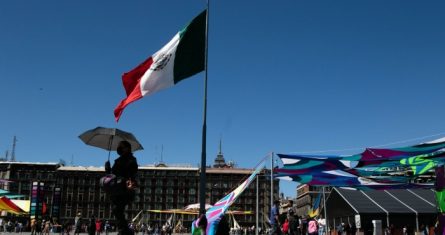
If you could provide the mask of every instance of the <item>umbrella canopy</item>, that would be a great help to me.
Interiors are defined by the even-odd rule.
[[[3,196],[4,197],[0,197],[0,211],[4,211],[15,214],[24,214],[25,212],[18,206],[9,199],[8,198]]]
[[[10,199],[15,198],[22,198],[26,196],[24,195],[16,194],[9,192],[11,191],[5,191],[7,190],[0,189],[0,196],[2,197],[4,196]]]
[[[200,204],[198,203],[194,203],[196,204],[191,204],[186,206],[186,207],[183,209],[188,211],[199,210],[200,208]],[[207,210],[211,208],[213,206],[209,204],[205,204],[205,209]]]
[[[116,150],[120,141],[128,141],[132,147],[132,151],[135,151],[143,149],[142,145],[138,141],[135,136],[131,133],[123,131],[119,129],[115,128],[98,127],[82,133],[79,137],[85,144],[101,148],[109,151]]]

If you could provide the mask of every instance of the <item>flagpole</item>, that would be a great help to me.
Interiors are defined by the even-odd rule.
[[[274,204],[273,203],[274,199],[273,196],[274,198],[273,192],[274,194],[273,181],[273,172],[274,164],[273,159],[274,161],[273,153],[272,151],[271,156],[271,164],[270,181],[271,188],[270,195],[271,193],[270,198],[270,208],[272,208]]]
[[[202,149],[201,160],[200,183],[200,188],[199,192],[200,192],[199,198],[200,206],[200,213],[206,213],[205,206],[206,172],[206,137],[207,127],[206,123],[207,115],[207,91],[208,69],[208,42],[209,20],[209,0],[207,0],[206,28],[205,39],[205,56],[204,67],[205,71],[204,86],[204,101],[203,116],[202,139]]]
[[[259,233],[259,176],[261,175],[257,174],[256,179],[256,220],[255,235],[258,235]]]

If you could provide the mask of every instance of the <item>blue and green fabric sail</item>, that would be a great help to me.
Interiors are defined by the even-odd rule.
[[[417,188],[434,188],[434,184],[430,183],[419,183],[415,179],[422,175],[427,173],[437,167],[445,164],[445,139],[406,147],[382,149],[380,148],[366,148],[363,152],[356,154],[343,156],[337,155],[316,155],[294,154],[277,154],[283,162],[283,167],[274,170],[275,176],[277,177],[315,186],[326,186],[353,187],[363,189]],[[409,174],[401,174],[401,172],[409,172]]]

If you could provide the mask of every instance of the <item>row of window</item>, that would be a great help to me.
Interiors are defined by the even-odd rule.
[[[75,177],[65,177],[59,178],[57,184],[62,185],[81,185],[83,186],[87,185],[92,186],[97,186],[99,182],[99,178],[92,176],[86,175],[85,178]],[[147,179],[142,181],[142,186],[153,186],[151,185],[160,186],[164,186],[170,187],[175,186],[175,181],[173,180],[157,179],[154,181]],[[214,188],[231,189],[239,184],[239,182],[218,182],[217,183],[211,182],[207,182],[207,188]],[[178,181],[177,184],[178,187],[185,187],[196,186],[198,185],[198,181]],[[44,178],[52,179],[53,174],[49,173],[37,173],[36,175],[40,179],[46,179]],[[30,173],[23,173],[24,178],[20,178],[21,173],[17,172],[18,179],[27,179]],[[251,184],[248,189],[255,189],[257,185]],[[24,183],[23,188],[26,188],[30,186],[29,182]],[[84,187],[78,187],[78,191],[85,191]],[[264,189],[267,187],[264,183],[259,187]],[[167,193],[172,193],[169,189],[167,189]],[[1,172],[2,175],[6,172]],[[45,175],[47,177],[41,177]],[[89,190],[95,190],[90,188]]]
[[[54,174],[43,171],[42,172],[36,171],[30,171],[32,172],[26,171],[17,171],[15,174],[15,178],[18,179],[35,179],[48,180],[52,180],[54,176],[52,175]],[[5,177],[6,172],[2,172],[0,175],[3,177],[4,175]]]

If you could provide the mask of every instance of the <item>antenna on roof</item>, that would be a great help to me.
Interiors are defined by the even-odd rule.
[[[15,151],[17,139],[15,135],[13,138],[13,144],[11,156],[11,162],[15,162],[16,160],[15,155]]]
[[[222,136],[220,136],[219,150],[219,155],[222,155]]]
[[[161,158],[160,162],[163,163],[163,143],[161,146],[161,151],[160,158]]]

